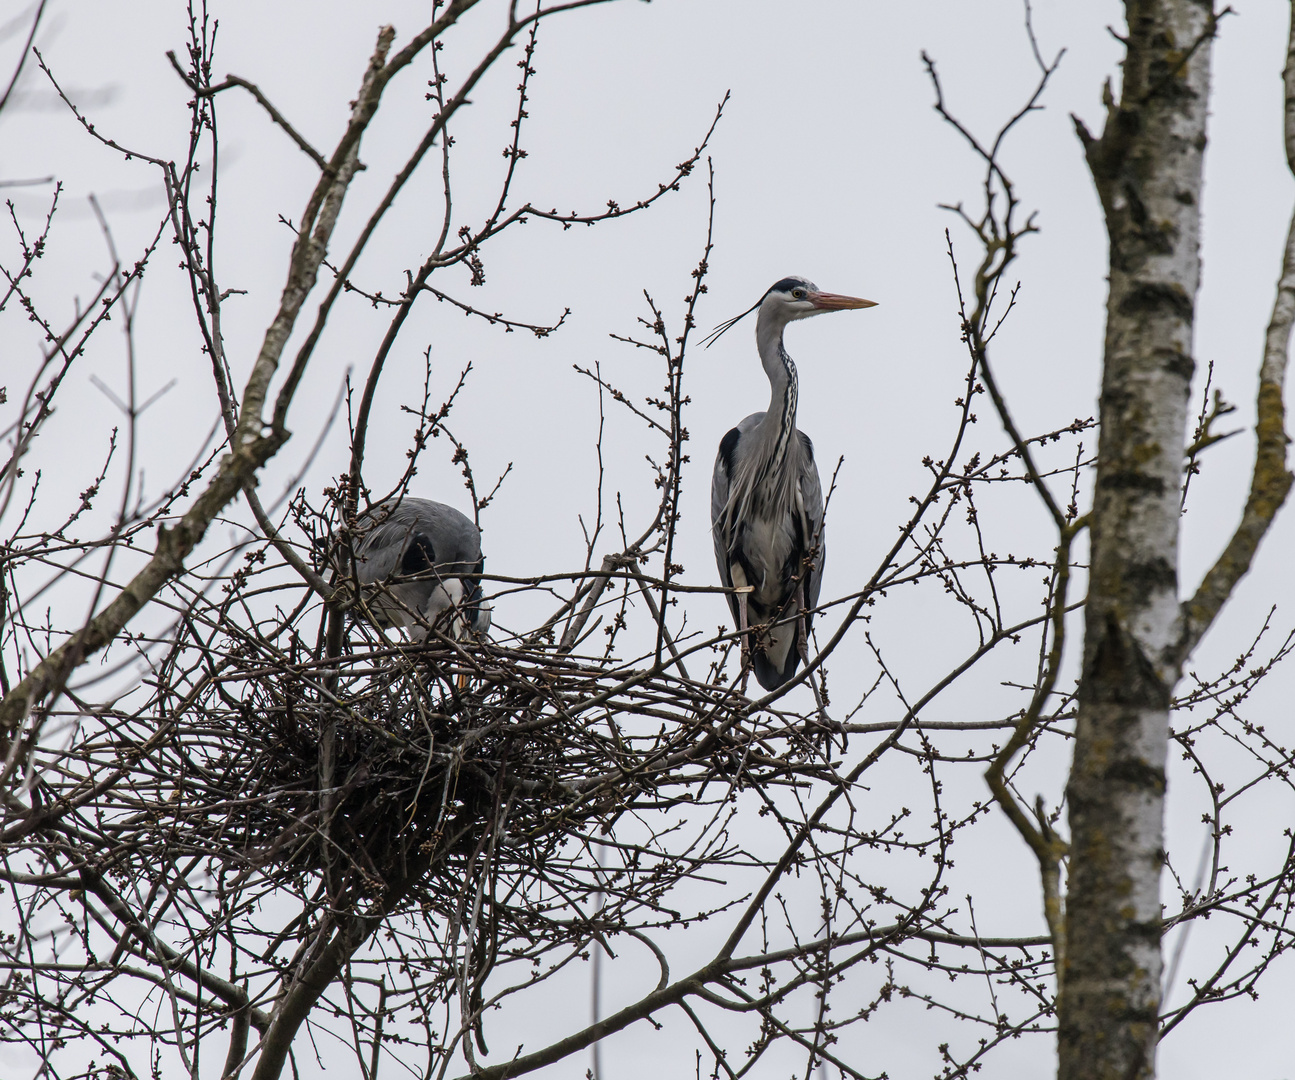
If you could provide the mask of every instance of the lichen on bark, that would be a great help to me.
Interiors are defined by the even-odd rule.
[[[1071,843],[1066,911],[1066,949],[1059,1007],[1059,1075],[1065,1080],[1130,1079],[1153,1075],[1161,980],[1159,879],[1164,856],[1163,809],[1170,695],[1177,678],[1179,505],[1191,375],[1194,306],[1199,280],[1199,211],[1215,13],[1201,0],[1128,0],[1126,53],[1119,101],[1107,94],[1107,119],[1099,139],[1079,129],[1104,212],[1110,243],[1110,278],[1100,410],[1101,430],[1091,520],[1092,555],[1073,767],[1067,789]]]
[[[1177,551],[1195,304],[1200,275],[1200,211],[1212,44],[1220,17],[1209,0],[1125,0],[1128,29],[1120,100],[1106,91],[1107,118],[1099,139],[1076,122],[1105,215],[1110,245],[1110,280],[1100,412],[1101,429],[1091,518],[1092,553],[1073,765],[1067,790],[1071,843],[1065,915],[1065,956],[1059,975],[1059,1076],[1064,1080],[1132,1080],[1154,1076],[1160,1005],[1162,923],[1159,887],[1164,858],[1163,816],[1170,702],[1184,663],[1250,566],[1259,543],[1290,491],[1282,394],[1295,301],[1295,218],[1292,222],[1260,372],[1256,452],[1250,493],[1239,524],[1222,554],[1188,601],[1179,601]],[[1285,68],[1288,160],[1295,172],[1295,35]]]

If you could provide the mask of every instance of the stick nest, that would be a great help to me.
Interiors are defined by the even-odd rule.
[[[466,881],[482,861],[526,891],[545,881],[557,891],[589,892],[608,880],[590,869],[589,840],[611,848],[632,834],[634,872],[655,875],[650,894],[661,895],[694,864],[655,845],[661,811],[727,798],[749,784],[799,783],[827,769],[815,760],[817,743],[780,715],[751,716],[748,700],[723,688],[685,680],[666,670],[624,668],[580,657],[433,642],[356,650],[329,665],[281,658],[272,665],[260,649],[231,650],[218,673],[172,689],[168,696],[188,703],[168,734],[159,730],[144,751],[162,785],[148,832],[168,832],[172,852],[177,828],[195,853],[238,854],[237,874],[257,874],[301,893],[322,878],[332,904],[355,907],[405,905],[451,913]]]

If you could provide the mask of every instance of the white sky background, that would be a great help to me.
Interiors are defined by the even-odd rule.
[[[593,213],[613,197],[624,206],[652,193],[699,141],[726,89],[733,95],[711,146],[718,200],[709,290],[698,312],[703,331],[747,307],[779,276],[804,273],[825,289],[869,297],[881,306],[796,325],[787,338],[801,375],[799,426],[813,437],[824,480],[839,455],[846,459],[832,509],[824,597],[855,590],[892,540],[927,453],[943,454],[965,363],[943,233],[948,226],[970,272],[973,240],[938,202],[976,202],[981,171],[957,135],[936,116],[920,50],[937,60],[951,109],[986,137],[1027,98],[1036,78],[1018,2],[620,2],[544,24],[514,200]],[[450,426],[468,443],[479,484],[487,485],[512,461],[515,470],[483,520],[489,570],[512,575],[575,568],[584,554],[577,514],[592,514],[597,419],[593,386],[570,369],[600,361],[608,378],[640,394],[658,391],[658,370],[607,335],[632,333],[646,287],[676,326],[705,235],[705,175],[703,171],[643,216],[570,232],[535,221],[486,251],[486,287],[470,291],[464,275],[441,284],[476,306],[528,321],[551,322],[569,305],[568,326],[546,340],[489,329],[430,301],[416,311],[388,363],[365,470],[375,491],[399,475],[412,423],[397,407],[418,401],[424,346],[432,345],[438,401],[468,359],[476,369]],[[1038,2],[1034,19],[1044,54],[1069,50],[1037,114],[1027,119],[1003,157],[1025,205],[1040,213],[1014,272],[1026,285],[995,350],[998,375],[1024,428],[1039,432],[1096,412],[1103,323],[1105,244],[1099,207],[1068,114],[1100,131],[1102,79],[1117,78],[1119,4]],[[1249,0],[1225,21],[1217,47],[1204,222],[1204,284],[1197,319],[1198,386],[1210,359],[1239,428],[1252,424],[1255,380],[1293,191],[1280,144],[1286,9]],[[379,24],[394,23],[398,46],[425,23],[425,3],[221,2],[215,68],[250,80],[325,153],[340,133]],[[37,45],[104,134],[157,157],[182,159],[187,138],[187,95],[163,54],[185,51],[185,10],[180,2],[78,3],[54,2]],[[107,259],[85,196],[97,193],[129,262],[154,227],[163,202],[155,170],[92,144],[29,67],[18,105],[0,118],[0,180],[57,174],[65,183],[64,208],[36,287],[43,298],[91,293]],[[239,386],[278,300],[292,237],[277,216],[298,218],[316,171],[246,93],[222,94],[218,277],[223,287],[248,290],[224,305],[227,347]],[[179,380],[145,419],[141,452],[154,494],[198,445],[212,417],[209,371],[192,329],[187,288],[164,241],[140,303],[141,396]],[[713,449],[727,428],[769,400],[747,323],[707,352],[691,350],[686,375],[692,441],[680,539],[688,583],[714,581],[706,508]],[[1283,1078],[1293,1070],[1284,1007],[1295,987],[1289,963],[1257,1001],[1212,1007],[1187,1023],[1160,1049],[1164,1076]],[[121,389],[124,359],[102,343],[72,379],[39,448],[41,465],[70,504],[90,480],[115,413],[88,375]],[[351,298],[323,342],[288,420],[295,434],[261,490],[272,497],[298,466],[350,364],[361,381],[389,317]],[[456,225],[478,219],[501,173],[517,71],[505,57],[456,131]],[[1181,578],[1187,591],[1216,555],[1241,510],[1253,440],[1247,433],[1209,451],[1185,521]],[[1274,602],[1283,627],[1295,611],[1289,509],[1197,659],[1209,671],[1237,652]],[[342,251],[426,118],[422,64],[401,76],[360,153],[369,168],[354,184],[333,250]],[[414,180],[358,268],[356,281],[394,296],[440,225],[435,163]],[[1040,927],[1037,880],[1024,848],[1004,826],[988,869],[1016,889],[986,935]],[[640,507],[652,494],[638,431],[609,412],[608,483]],[[605,1049],[606,1077],[656,1077],[665,1037],[640,1024]],[[486,0],[442,53],[451,81],[498,25],[498,5]],[[414,493],[466,505],[447,447],[434,442],[422,462]],[[1290,741],[1290,672],[1279,670],[1262,699],[1274,738]],[[994,1076],[1039,1076],[1051,1066],[1045,1038],[997,1059]],[[37,347],[34,338],[0,341],[0,377],[13,399]],[[501,1047],[583,1022],[581,999],[498,1038]],[[895,666],[920,669],[930,628],[917,602],[895,634],[916,647]],[[340,425],[306,483],[314,495],[347,461]],[[912,1029],[865,1029],[891,1059],[919,1037],[924,1014],[911,1011]],[[45,212],[47,186],[8,191],[26,227]],[[994,524],[1004,542],[1044,534],[1043,512]],[[1175,809],[1171,772],[1171,838],[1194,852],[1201,826]],[[689,615],[704,629],[727,618],[719,598],[699,597]],[[1292,820],[1290,799],[1250,811],[1267,823]],[[976,702],[959,701],[935,718],[983,718]],[[1002,446],[989,402],[981,400],[982,437]],[[935,1066],[920,1054],[894,1075],[928,1075]],[[530,613],[502,603],[497,620],[518,626]],[[550,1073],[582,1075],[583,1056]],[[3,42],[6,67],[21,41]]]

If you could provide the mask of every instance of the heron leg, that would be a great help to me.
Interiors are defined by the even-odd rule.
[[[797,646],[800,657],[805,666],[809,667],[808,638],[807,625],[805,617],[806,606],[803,580],[797,592],[798,617],[797,622]],[[824,702],[818,681],[814,673],[810,673],[808,680],[813,691],[820,721],[825,724],[829,723]]]
[[[745,591],[737,593],[739,638],[740,650],[740,671],[741,675],[740,692],[745,695],[751,669],[748,644],[749,632],[748,595]]]
[[[456,600],[454,613],[449,625],[449,634],[455,642],[463,642],[469,638],[466,619],[459,605],[460,601]],[[458,691],[463,692],[468,688],[469,682],[468,674],[465,670],[457,676]]]

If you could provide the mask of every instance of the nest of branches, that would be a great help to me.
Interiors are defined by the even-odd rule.
[[[616,822],[679,805],[698,805],[749,785],[794,784],[831,774],[816,737],[777,713],[752,713],[750,701],[722,686],[701,684],[657,667],[632,668],[549,650],[509,650],[486,643],[393,644],[372,636],[332,662],[284,657],[245,647],[227,652],[223,667],[194,685],[170,687],[179,722],[171,738],[152,738],[147,771],[173,787],[136,826],[174,840],[177,830],[193,852],[241,854],[242,873],[278,882],[321,882],[330,904],[356,910],[414,908],[450,915],[461,911],[464,884],[487,862],[492,876],[509,880],[530,915],[536,914],[537,890],[571,913],[557,894],[600,892],[620,881],[637,904],[664,893],[697,864]],[[622,830],[633,836],[617,866],[606,871],[587,856],[589,844],[617,850]]]

